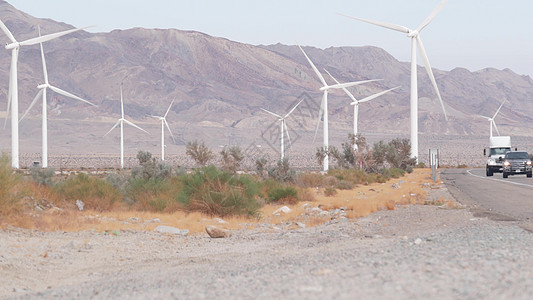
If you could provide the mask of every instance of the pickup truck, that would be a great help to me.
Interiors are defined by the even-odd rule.
[[[532,177],[532,163],[529,156],[528,152],[518,151],[511,151],[506,153],[503,162],[503,178],[508,178],[509,175],[524,174],[528,177]]]

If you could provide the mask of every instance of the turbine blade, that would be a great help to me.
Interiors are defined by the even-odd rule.
[[[279,115],[274,113],[262,108],[259,108],[262,110],[276,117],[281,118],[283,118]]]
[[[28,108],[25,112],[21,117],[19,120],[19,124],[22,121],[29,112],[39,99],[40,97],[43,93],[43,89],[40,89],[39,91],[33,100]],[[46,106],[45,108],[42,109],[46,109]]]
[[[478,116],[486,119],[490,121],[492,120],[492,118],[480,115]]]
[[[438,5],[436,9],[434,9],[430,15],[425,19],[417,29],[418,33],[419,32],[427,26],[441,10],[448,0],[444,0]]]
[[[442,108],[446,121],[448,121],[447,113],[446,112],[440,93],[433,74],[425,49],[419,35],[417,36],[416,36],[418,48],[423,59],[426,70],[429,76],[433,86],[436,92]]]
[[[169,125],[168,124],[166,120],[167,119],[163,119],[163,121],[166,126],[166,127],[171,135],[171,137],[173,141],[174,143],[175,141],[175,140],[172,132]]]
[[[492,124],[496,130],[497,134],[500,135],[500,134],[495,122],[493,121],[495,120],[490,121],[492,122]]]
[[[284,118],[287,118],[301,103],[304,99],[301,100],[287,113]]]
[[[164,117],[165,119],[168,114],[175,100],[175,98],[174,98],[168,108],[165,114],[164,113]]]
[[[96,105],[90,102],[72,94],[58,88],[50,85],[50,89],[57,93],[70,98],[81,101],[93,106],[97,106]]]
[[[310,64],[312,68],[315,72],[319,78],[319,79],[324,86],[327,86],[327,84],[324,78],[310,59],[302,48],[301,46],[298,46]]]
[[[376,98],[393,90],[400,88],[400,86],[398,86],[393,88],[392,88],[375,94],[367,97],[361,100],[359,100],[359,103],[366,102],[372,100]]]
[[[8,37],[11,41],[13,43],[17,42],[13,35],[2,21],[0,19],[0,27],[2,30]]]
[[[409,28],[399,25],[388,23],[378,21],[374,21],[366,19],[351,16],[343,14],[337,13],[340,15],[349,18],[353,19],[372,24],[386,28],[406,33],[409,33]]]
[[[142,131],[144,131],[144,132],[149,134],[148,132],[135,124],[125,119],[123,119],[123,121],[132,126]]]
[[[500,105],[498,109],[492,118],[493,119],[497,116],[500,110],[506,101],[508,99],[504,99],[504,100],[501,105]]]
[[[81,28],[77,28],[56,33],[46,35],[35,38],[30,39],[19,43],[22,46],[32,45],[48,41],[68,34],[88,28],[92,27],[94,26],[89,26]]]
[[[41,54],[42,60],[43,71],[45,84],[47,84],[49,83],[48,78],[46,63],[44,53],[44,51],[42,43],[40,43]],[[38,27],[39,31],[39,37],[40,35],[40,27]]]
[[[105,137],[107,135],[120,124],[121,120],[118,120],[115,124],[104,136]]]
[[[13,79],[17,73],[17,67],[19,48],[14,48],[12,51],[12,58],[10,70],[9,84],[8,95],[8,103],[6,112],[6,116],[4,124],[4,129],[6,128],[7,124],[7,120],[10,112],[10,108],[13,95],[13,92],[17,92],[19,91],[14,91],[13,87],[14,83]]]
[[[338,84],[332,85],[328,87],[328,89],[332,88],[337,89],[345,88],[349,87],[366,83],[370,82],[379,81],[383,79],[375,79],[373,80],[368,80],[353,82]]]
[[[349,96],[352,101],[357,102],[357,100],[350,91],[345,88],[347,87],[342,87],[343,91]],[[334,77],[325,69],[324,69],[334,81],[338,84],[340,84],[340,82]]]
[[[322,101],[320,107],[317,124],[314,137],[313,140],[313,142],[315,142],[317,135],[319,127],[321,121],[321,117],[323,113],[323,109],[325,102],[325,97],[327,97],[326,94],[327,92],[325,91],[323,95]]]

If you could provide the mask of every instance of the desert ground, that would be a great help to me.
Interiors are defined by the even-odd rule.
[[[290,206],[287,213],[280,212],[281,205],[264,207],[261,219],[220,219],[197,215],[161,215],[119,212],[104,214],[89,212],[62,215],[61,222],[57,221],[58,211],[52,208],[43,212],[43,223],[55,224],[61,228],[48,227],[46,231],[23,229],[9,226],[0,231],[0,298],[45,299],[93,298],[97,299],[126,298],[156,299],[161,298],[197,299],[218,298],[296,298],[320,299],[329,298],[352,299],[356,297],[366,299],[375,298],[419,299],[428,297],[481,299],[492,298],[526,299],[533,293],[531,269],[522,267],[533,265],[529,247],[533,241],[533,235],[512,222],[502,223],[476,217],[450,194],[441,181],[431,182],[429,169],[417,169],[415,173],[383,184],[362,185],[351,191],[344,191],[333,197],[325,197],[320,190],[314,192],[317,200]],[[204,230],[208,224],[230,231],[230,238],[211,239]],[[161,224],[181,229],[178,234],[155,231]]]

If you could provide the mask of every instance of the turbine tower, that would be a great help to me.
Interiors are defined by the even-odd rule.
[[[360,100],[357,100],[350,91],[346,88],[342,88],[346,94],[350,97],[352,101],[352,102],[349,104],[354,106],[354,125],[353,123],[354,135],[355,139],[357,139],[358,129],[358,118],[359,104],[362,103],[367,102],[376,98],[391,91],[399,88],[401,86],[397,86],[399,87],[392,88],[372,95]],[[326,70],[325,70],[330,76],[333,80],[339,84],[341,83],[334,77]],[[357,143],[355,143],[354,146],[354,150],[357,151],[358,149]]]
[[[284,133],[286,133],[288,139],[289,145],[290,147],[290,137],[287,125],[286,124],[286,118],[288,118],[292,113],[301,103],[304,99],[302,99],[284,116],[283,117],[277,114],[262,108],[260,109],[262,110],[278,118],[278,119],[281,123],[280,125],[280,129],[281,159],[283,161],[285,156],[284,153],[285,149],[284,148]]]
[[[164,116],[150,116],[159,119],[161,122],[161,160],[164,161],[164,148],[166,147],[164,138],[165,126],[166,126],[168,130],[171,135],[173,141],[174,141],[174,137],[168,124],[166,120],[166,116],[167,116],[172,106],[175,99],[173,99]]]
[[[129,121],[125,119],[124,114],[123,98],[122,91],[122,84],[120,89],[121,103],[121,117],[115,124],[104,136],[104,137],[107,135],[115,128],[120,124],[120,129],[121,135],[120,139],[121,157],[121,169],[125,168],[124,167],[124,123],[126,123],[146,133],[148,133],[148,132],[140,127]]]
[[[480,116],[481,117],[486,119],[489,121],[490,129],[490,137],[494,136],[493,135],[493,127],[495,128],[498,135],[500,135],[498,129],[494,120],[496,116],[497,116],[505,102],[507,101],[505,98],[504,100],[496,112],[492,117]]]
[[[327,172],[329,168],[329,142],[328,113],[328,107],[327,98],[329,89],[339,89],[370,82],[374,81],[376,80],[369,80],[332,85],[328,85],[324,78],[302,48],[298,46],[302,52],[317,75],[323,86],[318,90],[323,91],[323,96],[321,104],[319,113],[317,126],[315,132],[315,138],[319,128],[321,116],[323,117],[323,147],[325,155],[323,162],[323,171]]]
[[[418,162],[418,98],[417,75],[417,57],[416,48],[418,48],[424,62],[425,67],[442,107],[446,121],[448,120],[445,108],[438,88],[423,44],[419,34],[434,18],[440,11],[447,1],[448,0],[443,0],[437,7],[421,24],[416,30],[412,30],[404,26],[359,18],[340,14],[343,16],[361,21],[379,26],[393,30],[399,31],[407,34],[407,37],[411,38],[411,83],[410,108],[411,130],[411,158],[416,158]]]
[[[11,43],[6,44],[5,48],[12,51],[8,96],[8,103],[6,113],[6,121],[3,128],[5,128],[7,121],[7,115],[9,112],[11,105],[11,139],[12,145],[11,149],[12,161],[12,168],[19,169],[19,129],[18,125],[19,121],[18,108],[18,59],[19,51],[21,46],[26,46],[33,45],[51,40],[62,36],[71,33],[88,28],[88,27],[73,29],[46,35],[20,42],[17,41],[4,23],[0,19],[0,27],[7,36],[11,42]]]
[[[40,43],[42,62],[44,77],[44,84],[39,85],[38,87],[40,90],[35,97],[26,111],[21,117],[19,122],[22,121],[31,109],[36,103],[42,94],[42,167],[47,169],[48,165],[48,151],[47,118],[47,88],[49,88],[53,91],[64,96],[77,100],[84,102],[93,106],[97,106],[90,102],[72,94],[58,88],[49,84],[47,70],[44,53],[43,47],[42,43]],[[39,36],[40,34],[40,27],[39,29]]]

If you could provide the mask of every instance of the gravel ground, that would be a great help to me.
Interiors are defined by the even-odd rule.
[[[216,298],[249,299],[295,298],[300,299],[428,299],[531,299],[533,295],[533,234],[523,229],[515,222],[497,222],[473,216],[468,209],[446,209],[436,206],[409,205],[396,207],[394,211],[381,211],[356,221],[335,220],[316,227],[291,230],[275,229],[266,225],[257,229],[235,231],[229,239],[211,239],[206,234],[186,237],[150,232],[122,231],[116,234],[102,234],[90,231],[77,233],[45,233],[16,229],[0,231],[0,298],[45,299],[71,299],[75,298],[116,299],[212,299]],[[438,199],[445,188],[430,195]]]

